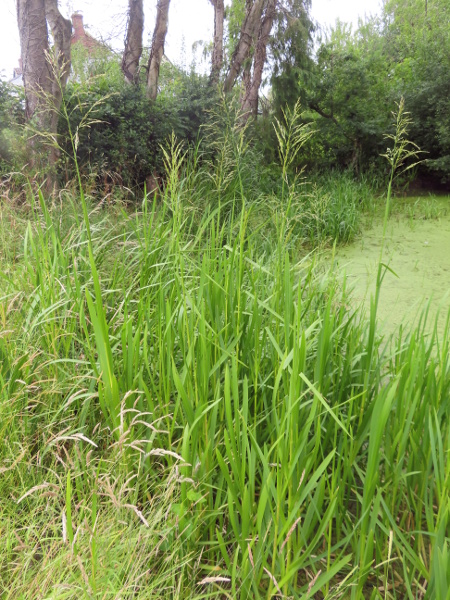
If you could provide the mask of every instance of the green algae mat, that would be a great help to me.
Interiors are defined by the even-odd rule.
[[[382,285],[378,316],[383,331],[388,334],[396,331],[400,324],[411,324],[416,322],[422,309],[429,305],[429,315],[427,329],[430,330],[438,313],[438,329],[441,334],[444,330],[447,314],[450,307],[450,197],[431,198],[425,199],[409,198],[394,206],[394,212],[389,221],[383,260],[393,272],[387,272]],[[336,257],[339,266],[346,275],[348,286],[353,289],[353,298],[356,303],[363,303],[368,311],[370,298],[375,288],[376,275],[383,233],[382,221],[375,221],[372,227],[366,229],[355,243],[337,250]]]

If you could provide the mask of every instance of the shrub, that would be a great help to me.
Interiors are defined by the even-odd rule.
[[[172,71],[163,73],[161,79],[161,93],[156,102],[149,101],[143,86],[128,86],[122,82],[98,76],[81,83],[75,82],[68,85],[65,96],[72,133],[75,137],[79,164],[82,175],[93,177],[97,185],[101,184],[108,190],[112,183],[119,183],[122,187],[133,188],[143,185],[147,177],[154,173],[163,173],[162,146],[174,131],[177,138],[191,144],[197,139],[201,127],[207,118],[207,112],[213,102],[213,91],[208,87],[206,78],[195,74],[186,74],[176,69],[177,78],[175,82]],[[71,146],[68,124],[61,118],[60,127],[61,138],[65,156],[71,157]],[[73,160],[67,157],[63,165],[63,175],[68,182],[74,175]]]
[[[11,171],[14,163],[16,154],[22,146],[22,139],[20,127],[24,122],[24,116],[25,118],[23,91],[21,88],[15,88],[6,82],[0,80],[0,172],[3,174]]]

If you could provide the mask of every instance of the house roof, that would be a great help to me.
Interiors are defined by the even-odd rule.
[[[85,30],[84,26],[83,15],[81,12],[77,11],[71,16],[73,30],[71,42],[73,46],[73,44],[79,43],[85,47],[88,51],[92,51],[103,47],[103,44],[88,34]]]

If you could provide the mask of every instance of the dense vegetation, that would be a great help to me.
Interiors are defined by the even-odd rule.
[[[247,169],[244,135],[239,126],[216,133],[218,158],[203,166],[200,147],[186,155],[175,141],[164,150],[166,177],[163,197],[144,197],[139,210],[131,214],[114,205],[107,210],[90,205],[80,187],[78,200],[63,194],[62,204],[49,207],[42,195],[29,194],[29,204],[20,210],[2,209],[2,228],[1,445],[2,547],[0,554],[0,583],[4,598],[196,598],[340,598],[447,598],[449,586],[448,522],[450,381],[448,336],[424,336],[422,325],[389,341],[376,334],[377,294],[367,321],[349,305],[350,299],[340,281],[309,256],[299,260],[299,245],[306,239],[300,217],[311,193],[288,176],[288,165],[307,136],[295,112],[277,126],[282,169],[278,195],[258,197]],[[341,181],[342,193],[348,204],[350,184]]]
[[[73,75],[65,90],[58,131],[58,190],[53,196],[42,193],[46,169],[32,170],[26,143],[34,123],[24,126],[23,99],[6,85],[0,85],[0,151],[3,175],[0,220],[0,593],[1,599],[155,598],[450,599],[450,414],[449,313],[443,329],[422,314],[417,324],[386,336],[377,322],[381,286],[388,270],[383,249],[394,189],[414,177],[438,176],[433,183],[449,180],[449,92],[444,58],[448,55],[448,8],[443,1],[428,2],[425,13],[412,4],[388,2],[382,19],[361,24],[356,33],[340,24],[313,50],[313,25],[305,10],[297,21],[280,14],[270,46],[272,65],[270,96],[257,119],[243,123],[238,91],[224,96],[206,77],[163,62],[157,99],[150,101],[141,85],[124,84],[118,60],[106,52],[92,60],[74,52]],[[376,220],[384,213],[383,233],[373,296],[367,313],[358,307],[332,257],[321,261],[320,249],[355,240],[367,215]],[[229,9],[229,54],[234,51],[244,8],[242,0],[233,0]],[[418,143],[428,152],[426,162],[416,165]],[[301,12],[302,2],[289,0],[289,6]]]
[[[381,183],[386,177],[385,163],[379,156],[385,149],[385,134],[390,130],[391,112],[402,97],[413,119],[408,137],[424,151],[423,161],[403,184],[414,178],[423,179],[427,187],[448,186],[450,146],[450,91],[447,70],[450,53],[448,32],[449,22],[448,3],[442,0],[424,3],[387,2],[381,16],[360,24],[356,30],[342,23],[313,39],[314,25],[296,0],[290,0],[290,10],[299,18],[286,20],[286,14],[277,22],[269,47],[271,66],[266,82],[271,87],[260,107],[262,113],[251,127],[254,148],[264,157],[266,167],[277,164],[276,139],[272,125],[274,116],[279,118],[287,106],[292,110],[300,97],[304,120],[315,131],[292,166],[322,172],[332,169],[348,169],[358,176],[366,174]],[[196,73],[194,64],[188,72],[167,61],[162,63],[158,98],[153,102],[147,102],[145,86],[125,84],[120,68],[120,58],[105,50],[90,58],[81,47],[73,51],[73,76],[66,87],[65,98],[73,134],[77,133],[77,150],[81,172],[99,185],[102,191],[113,183],[140,190],[148,176],[164,174],[161,146],[174,130],[178,139],[194,145],[204,134],[203,126],[212,120],[211,113],[220,95],[207,77]],[[25,151],[20,148],[18,131],[10,136],[11,122],[23,122],[20,97],[3,84],[0,90],[0,152],[4,171],[22,169]],[[59,171],[62,185],[74,177],[71,142],[68,135],[66,118],[61,118],[59,127],[63,151]],[[241,1],[235,0],[228,14],[230,34],[227,52],[232,54],[243,7]]]

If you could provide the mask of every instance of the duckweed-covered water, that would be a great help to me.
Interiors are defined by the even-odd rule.
[[[443,332],[448,311],[450,307],[450,198],[434,198],[424,199],[410,198],[395,206],[393,214],[389,221],[383,260],[395,273],[387,272],[382,287],[378,316],[385,333],[394,333],[401,323],[410,324],[417,321],[419,312],[429,303],[428,331],[432,326],[435,316],[439,313],[438,324],[439,332]],[[363,303],[368,311],[370,295],[374,292],[377,268],[382,240],[383,227],[381,220],[365,230],[358,241],[351,245],[337,250],[337,262],[346,274],[348,283],[354,290],[353,297],[355,301]]]

